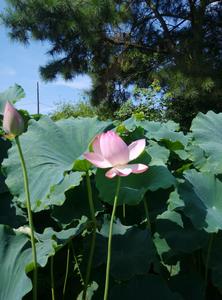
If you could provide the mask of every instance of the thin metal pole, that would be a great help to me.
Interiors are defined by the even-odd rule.
[[[39,103],[40,105],[39,100],[39,82],[37,82],[37,114],[40,114],[40,106]]]

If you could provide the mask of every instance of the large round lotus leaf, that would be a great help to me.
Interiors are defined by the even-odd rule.
[[[187,144],[188,138],[189,137],[185,136],[182,132],[177,132],[178,128],[178,124],[175,123],[171,121],[169,121],[165,123],[158,122],[145,120],[146,121],[136,121],[135,119],[131,118],[130,118],[123,123],[128,130],[133,130],[137,127],[141,127],[145,130],[145,134],[148,139],[153,139],[157,141],[166,140],[167,140],[174,143],[175,142],[179,142],[181,146],[185,146]]]
[[[91,118],[69,119],[60,121],[55,123],[49,117],[43,117],[38,121],[30,120],[28,131],[21,136],[20,139],[27,167],[31,194],[32,210],[37,211],[45,209],[51,204],[49,196],[51,188],[62,181],[65,172],[71,170],[75,161],[87,150],[89,144],[95,135],[104,130],[110,123],[98,121],[96,118]],[[25,207],[25,199],[22,172],[15,143],[9,151],[9,158],[3,161],[4,171],[7,176],[6,182],[12,194],[16,196],[18,202]]]
[[[161,126],[163,126],[167,128],[169,130],[174,131],[178,131],[179,129],[179,124],[174,122],[175,121],[162,122],[163,123],[159,122],[145,120],[143,121],[137,120],[133,117],[131,117],[123,122],[124,126],[129,130],[131,131],[133,130],[137,127],[149,127],[150,124],[151,128],[153,124],[157,124],[158,128]]]
[[[25,97],[25,93],[22,87],[17,84],[14,84],[16,85],[10,87],[5,91],[1,93],[0,94],[0,114],[3,114],[4,112],[5,103],[8,101],[12,102],[10,103],[15,103],[19,100]]]
[[[157,254],[149,231],[146,229],[143,230],[135,227],[131,227],[127,229],[128,228],[118,223],[118,229],[113,233],[112,242],[111,270],[110,271],[113,278],[120,280],[127,280],[131,278],[137,274],[146,274],[149,270],[150,264],[156,260],[156,256]],[[108,238],[105,231],[104,235],[97,233],[96,244],[94,259],[94,264],[97,265],[106,264],[107,256],[107,248]],[[122,228],[122,233],[119,227]],[[117,234],[117,230],[120,232]]]
[[[163,189],[169,188],[175,184],[175,179],[166,167],[162,166],[151,166],[147,171],[141,174],[132,174],[126,177],[121,177],[121,183],[119,195],[118,200],[118,206],[124,203],[130,205],[135,205],[139,203],[143,198],[147,190],[154,191],[162,188]],[[96,175],[96,185],[99,191],[101,197],[103,201],[108,203],[112,205],[114,198],[116,190],[117,182],[117,178],[109,179],[105,177],[105,171],[101,169],[98,169]]]
[[[85,178],[78,187],[70,188],[63,196],[67,199],[62,206],[54,206],[52,209],[52,217],[64,228],[71,224],[73,222],[77,220],[81,219],[82,216],[87,216],[85,217],[91,218],[91,216],[88,198],[87,188]],[[97,212],[103,210],[102,202],[98,199],[98,192],[95,187],[95,185],[92,185],[93,199],[95,210]],[[60,195],[55,195],[57,198]]]
[[[222,125],[222,113],[217,114],[211,111],[210,110],[207,114],[199,113],[197,117],[193,120],[191,128],[192,132],[193,130],[193,135],[198,146],[200,146],[205,152],[208,157],[204,167],[203,165],[201,168],[202,171],[209,171],[215,173],[215,174],[222,173],[222,129],[221,131]],[[199,156],[196,157],[199,159]]]
[[[210,173],[201,173],[194,170],[190,170],[185,172],[185,176],[186,182],[179,185],[179,190],[180,198],[184,201],[185,205],[184,210],[185,215],[189,217],[194,225],[198,229],[203,229],[209,232],[216,232],[222,229],[222,203],[221,199],[222,191],[222,182],[216,178],[214,174]]]
[[[166,282],[159,276],[150,274],[145,276],[137,276],[133,278],[128,282],[124,283],[114,286],[110,293],[110,300],[121,300],[125,299],[130,300],[140,299],[155,300],[181,300],[183,299],[180,295],[175,293],[170,290]]]
[[[170,152],[167,148],[164,147],[159,145],[158,143],[153,141],[149,141],[149,146],[148,144],[147,151],[148,153],[151,157],[151,161],[149,164],[149,166],[159,165],[166,166],[166,164],[169,158]]]
[[[189,219],[187,221],[186,219],[182,220],[181,215],[174,211],[168,211],[168,210],[163,213],[157,217],[156,228],[161,237],[163,237],[172,250],[181,252],[190,253],[198,249],[201,249],[207,242],[207,233],[202,230],[196,230],[192,225]]]
[[[170,277],[169,284],[171,290],[180,294],[182,298],[180,299],[195,300],[201,300],[205,299],[204,294],[204,281],[200,274],[197,273],[192,269],[189,273],[187,269],[184,271],[175,276]],[[213,297],[209,299],[215,300],[217,300]]]
[[[72,172],[68,174],[65,175],[62,181],[51,188],[50,195],[49,194],[50,202],[51,204],[60,206],[61,205],[63,204],[66,199],[65,194],[65,193],[71,189],[73,189],[78,186],[79,186],[82,180],[82,176],[86,173],[76,171],[78,172]]]
[[[212,240],[212,246],[209,261],[209,266],[207,266],[211,269],[211,273],[213,284],[220,289],[220,292],[222,289],[222,232],[220,232],[217,234],[209,237],[209,243],[211,238]],[[208,248],[207,246],[204,250],[205,256],[205,263],[206,261]]]
[[[28,237],[23,234],[17,234],[12,231],[8,226],[0,225],[0,267],[1,271],[0,290],[0,299],[9,300],[20,300],[25,295],[32,289],[32,285],[31,281],[27,276],[25,270],[27,264],[29,260],[30,250],[30,245]]]

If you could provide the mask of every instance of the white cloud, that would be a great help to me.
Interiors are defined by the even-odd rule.
[[[66,81],[62,79],[60,79],[54,82],[55,85],[65,86],[71,88],[71,89],[86,90],[90,90],[92,87],[92,81],[90,77],[86,75],[82,75],[78,76],[74,79],[70,81]]]
[[[0,75],[5,76],[15,76],[16,74],[16,70],[10,67],[1,67],[0,65]]]

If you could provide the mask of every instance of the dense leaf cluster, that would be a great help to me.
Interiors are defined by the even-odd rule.
[[[34,215],[35,232],[39,270],[39,298],[50,299],[50,264],[54,256],[55,290],[58,299],[62,299],[61,293],[64,279],[67,251],[71,252],[66,294],[66,299],[80,299],[86,272],[87,259],[92,235],[92,226],[86,188],[86,170],[90,172],[97,223],[96,245],[89,291],[90,299],[103,299],[108,232],[112,205],[116,187],[116,179],[109,179],[104,176],[104,170],[94,168],[81,157],[95,135],[112,128],[118,132],[127,143],[144,137],[147,142],[146,150],[136,161],[149,165],[149,170],[142,174],[134,174],[122,178],[121,182],[117,213],[114,228],[111,267],[110,299],[169,299],[182,300],[221,299],[222,283],[221,277],[222,267],[222,204],[221,200],[222,186],[222,148],[222,115],[211,111],[206,114],[200,113],[193,121],[190,132],[185,135],[179,129],[178,125],[172,121],[165,123],[130,118],[116,128],[112,122],[99,121],[95,118],[82,118],[62,120],[55,122],[45,115],[38,120],[30,120],[27,131],[20,138],[26,161],[30,184],[32,208]],[[2,136],[0,140],[2,170],[0,180],[0,256],[1,274],[0,299],[31,299],[30,291],[32,286],[29,276],[33,268],[30,241],[27,226],[27,219],[21,168],[15,144],[6,142]]]

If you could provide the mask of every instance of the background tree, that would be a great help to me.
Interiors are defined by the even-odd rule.
[[[48,54],[52,56],[47,65],[41,67],[40,71],[44,79],[53,81],[59,73],[66,79],[70,79],[78,74],[87,73],[93,78],[93,89],[91,95],[92,104],[105,103],[114,111],[130,97],[127,88],[130,84],[135,84],[141,88],[146,87],[154,80],[159,79],[162,91],[172,94],[166,103],[167,109],[166,114],[186,127],[197,112],[212,109],[217,112],[222,110],[222,1],[202,0],[181,0],[175,1],[165,0],[43,0],[8,0],[8,7],[3,13],[3,21],[10,31],[10,36],[14,39],[26,43],[33,39],[50,41],[50,48]]]

